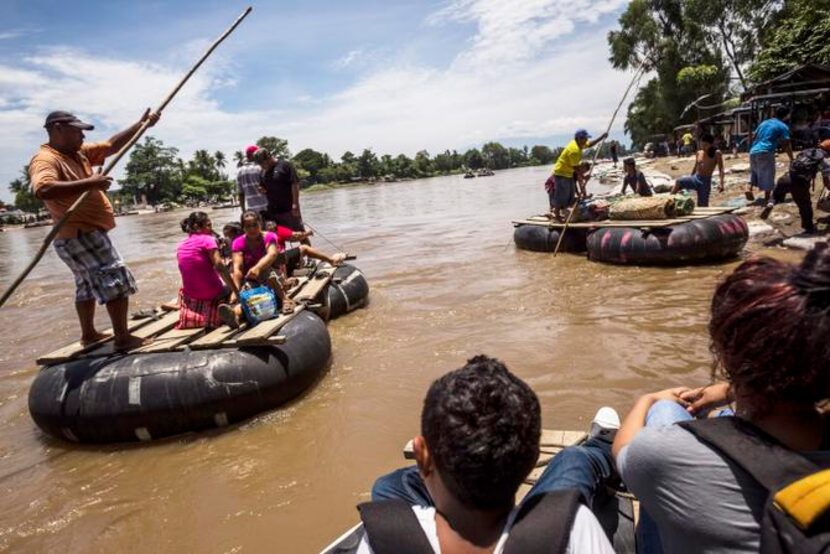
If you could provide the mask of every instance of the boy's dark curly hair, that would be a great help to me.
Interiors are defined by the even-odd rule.
[[[511,506],[518,488],[534,466],[539,454],[541,423],[539,402],[534,392],[499,361],[480,354],[470,359],[464,367],[446,374],[431,385],[424,401],[421,423],[422,432],[444,485],[463,504],[476,509],[497,509]]]
[[[711,349],[715,357],[714,373],[720,372],[732,385],[738,395],[752,399],[750,409],[757,414],[767,413],[779,402],[816,403],[828,397],[828,379],[830,375],[830,246],[820,242],[804,259],[800,265],[796,266],[768,258],[760,258],[744,262],[718,286],[712,301],[710,325]]]

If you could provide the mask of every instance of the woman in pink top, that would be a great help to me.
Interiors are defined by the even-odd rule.
[[[221,323],[218,311],[219,304],[235,299],[238,290],[222,260],[209,217],[203,212],[193,212],[181,222],[182,230],[189,235],[177,247],[177,257],[182,283],[179,293],[179,328],[218,327]]]

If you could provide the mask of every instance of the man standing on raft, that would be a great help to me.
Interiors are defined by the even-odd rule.
[[[575,172],[579,170],[583,150],[594,146],[608,136],[605,132],[595,140],[589,143],[590,134],[584,129],[578,129],[575,134],[574,140],[570,141],[560,154],[554,166],[553,172],[555,185],[551,202],[553,210],[553,218],[560,222],[564,221],[561,212],[562,208],[568,208],[573,205],[576,199],[576,191]]]
[[[112,177],[92,172],[92,166],[102,166],[105,158],[118,152],[139,130],[144,121],[149,121],[149,127],[158,121],[159,115],[148,108],[139,121],[103,142],[85,144],[83,131],[93,130],[93,126],[83,122],[71,113],[56,110],[48,115],[44,125],[50,139],[29,162],[29,174],[34,194],[43,202],[56,223],[85,191],[92,191],[71,215],[59,232],[54,243],[55,251],[74,274],[76,289],[76,308],[81,328],[81,345],[87,345],[106,338],[104,334],[97,331],[94,325],[95,302],[106,305],[115,335],[115,350],[123,351],[143,345],[144,340],[130,334],[127,327],[128,297],[137,291],[134,277],[109,239],[107,232],[115,227],[113,208],[105,193],[112,183]]]

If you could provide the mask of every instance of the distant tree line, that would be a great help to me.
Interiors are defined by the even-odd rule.
[[[417,152],[413,159],[401,153],[396,156],[385,154],[379,156],[370,149],[364,149],[359,155],[346,151],[337,162],[326,154],[310,148],[303,149],[292,156],[286,140],[271,136],[263,136],[257,141],[257,145],[268,150],[278,157],[292,161],[297,169],[303,187],[319,184],[331,184],[367,181],[412,179],[453,174],[484,168],[496,170],[520,167],[552,164],[563,149],[539,145],[520,148],[506,147],[497,142],[488,142],[480,148],[471,148],[462,153],[450,149],[432,156],[425,150]],[[226,174],[227,158],[222,151],[196,150],[190,160],[185,161],[179,157],[177,148],[166,145],[156,137],[148,136],[132,149],[123,176],[118,182],[120,189],[109,194],[125,206],[144,201],[151,205],[173,202],[191,205],[228,199],[234,194],[235,184]],[[20,176],[9,184],[17,208],[29,212],[36,212],[44,206],[32,193],[29,180],[28,167],[24,167]],[[238,168],[245,164],[245,156],[241,150],[233,153],[233,160]],[[601,157],[608,157],[609,143],[604,143]]]

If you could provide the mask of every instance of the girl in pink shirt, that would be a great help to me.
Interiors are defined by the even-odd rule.
[[[182,230],[189,235],[177,247],[177,257],[182,283],[179,293],[179,328],[218,327],[221,323],[217,307],[222,303],[234,299],[238,290],[221,258],[216,239],[213,234],[212,223],[205,212],[193,212],[181,222]]]

